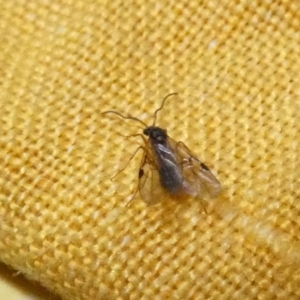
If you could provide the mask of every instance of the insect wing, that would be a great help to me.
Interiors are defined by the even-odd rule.
[[[148,148],[145,151],[139,171],[139,184],[138,186],[140,194],[143,200],[148,204],[152,205],[160,202],[168,196],[167,191],[163,188],[161,184],[158,170],[153,155],[153,151],[149,149],[152,145],[148,144]]]
[[[221,190],[221,185],[220,183],[205,164],[200,161],[182,142],[176,142],[169,137],[169,142],[172,148],[175,149],[178,160],[181,163],[184,180],[183,187],[187,193],[195,197],[206,199],[211,199],[215,198],[220,194]]]

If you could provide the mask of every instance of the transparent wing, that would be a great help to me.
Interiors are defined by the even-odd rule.
[[[185,192],[195,197],[206,199],[211,199],[215,198],[220,194],[221,190],[221,184],[205,164],[198,159],[182,142],[176,142],[170,138],[169,139],[170,145],[176,153],[178,161],[181,165],[184,179],[183,188]]]
[[[152,151],[149,150],[150,145],[145,152],[143,157],[139,171],[139,184],[138,186],[139,192],[142,198],[147,204],[152,205],[160,202],[168,196],[167,191],[161,186],[159,174]]]

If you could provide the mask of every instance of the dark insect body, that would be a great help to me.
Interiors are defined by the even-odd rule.
[[[144,146],[140,146],[131,158],[136,154],[139,149],[144,149],[143,156],[138,175],[139,181],[138,189],[143,200],[149,204],[154,204],[159,202],[169,195],[172,197],[179,197],[189,195],[193,197],[204,199],[215,198],[221,193],[221,186],[219,182],[206,165],[202,162],[181,142],[176,142],[167,135],[167,131],[155,125],[157,114],[163,107],[165,100],[170,96],[175,94],[169,94],[163,101],[161,107],[154,112],[154,121],[152,126],[148,126],[142,121],[137,118],[129,116],[124,116],[116,111],[107,111],[102,114],[113,113],[118,115],[125,119],[131,119],[140,122],[145,128],[142,133],[149,138],[143,136]]]

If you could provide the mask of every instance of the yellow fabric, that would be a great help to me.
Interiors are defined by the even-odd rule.
[[[2,1],[0,5],[0,70],[1,74],[0,103],[0,260],[67,299],[300,299],[300,161],[299,157],[300,135],[300,7],[298,1],[145,1],[98,1],[92,0],[26,1]],[[172,91],[179,95],[169,99],[158,117],[158,125],[167,128],[171,138],[182,141],[210,167],[222,184],[223,192],[219,198],[210,202],[206,216],[199,201],[191,198],[181,202],[166,200],[156,206],[148,206],[138,197],[126,206],[136,187],[141,151],[134,157],[126,169],[111,182],[111,177],[123,167],[142,141],[140,137],[123,137],[127,135],[141,133],[140,124],[113,116],[102,116],[100,112],[111,109],[138,117],[151,125],[154,110],[160,106],[163,98]]]
[[[0,263],[0,299],[11,300],[57,300],[62,299],[58,296],[54,296],[50,291],[43,287],[36,281],[30,281],[20,274],[11,268]]]

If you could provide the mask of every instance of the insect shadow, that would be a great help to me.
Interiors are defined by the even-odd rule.
[[[125,169],[129,163],[139,150],[143,151],[141,163],[138,172],[138,186],[132,198],[129,203],[134,199],[138,191],[142,199],[148,204],[156,204],[167,197],[178,198],[189,196],[203,200],[216,198],[221,193],[221,184],[212,173],[208,167],[196,157],[182,141],[177,142],[169,137],[166,130],[155,125],[158,113],[163,107],[166,100],[170,97],[178,93],[171,93],[164,98],[159,108],[155,110],[152,125],[149,126],[141,120],[135,117],[130,116],[126,116],[116,111],[106,111],[101,114],[116,114],[122,118],[136,121],[144,126],[143,134],[136,134],[133,136],[141,136],[144,144],[138,147],[129,160],[124,168],[117,173],[114,177]],[[205,213],[206,211],[204,203],[202,203]]]

